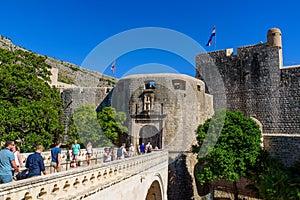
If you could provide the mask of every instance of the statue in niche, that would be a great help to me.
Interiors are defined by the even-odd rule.
[[[151,109],[151,97],[147,95],[144,95],[144,111],[150,111]]]
[[[148,112],[152,109],[153,105],[153,97],[152,96],[148,94],[149,95],[145,94],[147,95],[144,95],[144,111],[148,111]]]

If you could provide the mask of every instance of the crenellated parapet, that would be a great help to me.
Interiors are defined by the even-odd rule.
[[[300,117],[299,113],[300,105],[300,93],[299,89],[300,83],[300,69],[299,65],[286,67],[283,66],[281,31],[277,28],[272,28],[267,33],[267,42],[261,42],[257,44],[237,48],[235,53],[232,48],[198,55],[196,57],[197,73],[196,77],[203,81],[208,85],[207,82],[221,82],[225,86],[226,108],[230,110],[241,110],[246,116],[253,117],[261,122],[264,138],[264,146],[275,156],[281,159],[285,164],[290,165],[300,157],[300,145],[298,137],[300,138]],[[218,106],[224,96],[214,95],[214,108],[219,110]],[[296,137],[297,137],[292,144],[288,137]],[[209,74],[211,67],[216,69],[213,73]],[[287,152],[292,152],[293,156],[288,153],[281,151],[286,148]],[[208,93],[214,92],[207,88]],[[218,80],[216,75],[220,75],[220,80]]]

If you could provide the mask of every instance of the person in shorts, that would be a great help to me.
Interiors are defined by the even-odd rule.
[[[129,157],[129,154],[127,152],[125,146],[126,148],[126,144],[124,143],[122,143],[122,146],[118,148],[117,153],[117,158],[118,160],[123,159],[126,157]]]
[[[61,166],[60,168],[61,162],[61,152],[60,145],[61,147],[61,142],[57,141],[55,147],[51,149],[51,156],[50,171],[51,173],[57,171],[55,172],[60,172],[61,170]]]
[[[80,146],[81,145],[77,143],[77,140],[75,140],[73,146],[72,144],[72,149],[73,157],[72,161],[75,161],[76,165],[77,168],[78,165],[78,161],[79,153],[81,153]]]
[[[91,142],[88,142],[87,146],[86,147],[87,154],[86,155],[86,159],[87,165],[90,165],[92,154],[93,156],[93,150]]]

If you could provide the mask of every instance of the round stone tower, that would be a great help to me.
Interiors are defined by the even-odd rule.
[[[280,29],[276,28],[272,28],[268,30],[267,37],[267,45],[271,47],[280,47],[278,48],[282,49],[282,47],[281,33]]]
[[[283,66],[282,48],[282,41],[281,32],[279,28],[272,28],[268,30],[267,37],[267,46],[272,47],[277,47],[278,49],[279,63],[279,68],[282,68]]]

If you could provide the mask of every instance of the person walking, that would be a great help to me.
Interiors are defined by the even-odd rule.
[[[12,182],[13,179],[12,168],[17,172],[20,172],[20,170],[17,166],[15,162],[15,158],[13,153],[12,150],[15,144],[14,145],[14,141],[9,140],[5,142],[5,147],[0,153],[0,184]]]
[[[145,152],[145,147],[144,143],[141,143],[139,150],[140,150],[140,154],[144,154]]]
[[[81,145],[77,143],[77,140],[75,140],[73,146],[72,144],[72,149],[73,157],[72,161],[75,161],[76,167],[78,167],[78,161],[79,153],[81,153],[80,146]]]
[[[133,144],[130,144],[129,151],[129,157],[133,157],[134,155],[134,148]]]
[[[88,142],[87,146],[86,147],[87,154],[86,155],[86,159],[87,165],[90,165],[92,154],[93,156],[93,150],[91,142]]]
[[[28,177],[40,176],[41,175],[41,171],[44,175],[46,175],[46,171],[45,169],[43,157],[42,158],[41,154],[43,150],[43,149],[42,145],[38,145],[36,148],[36,152],[28,156],[25,167],[28,168],[29,172],[28,173]]]
[[[61,170],[61,150],[60,145],[61,147],[61,142],[57,141],[55,147],[51,149],[51,158],[50,169],[50,173],[52,173],[56,171],[56,172],[60,172]]]
[[[125,148],[126,146],[126,145],[124,142],[120,148],[119,146],[119,149],[117,151],[117,159],[120,160],[120,159],[124,159],[124,158],[129,156]]]

